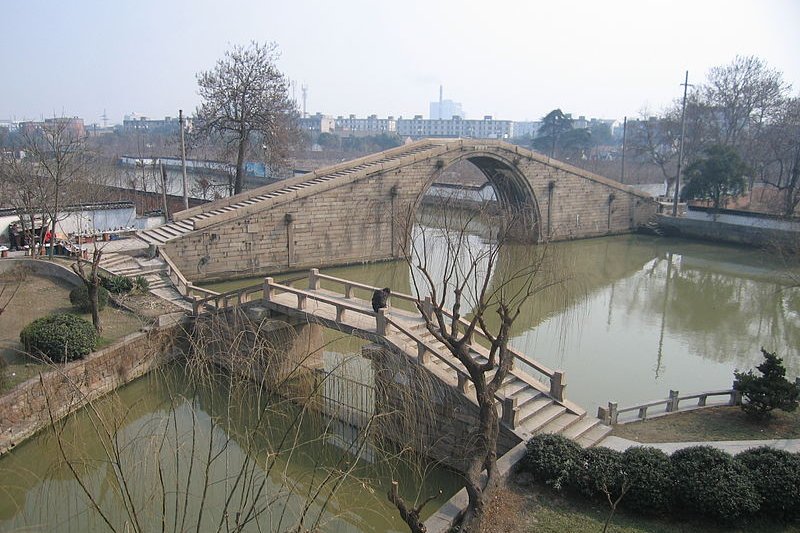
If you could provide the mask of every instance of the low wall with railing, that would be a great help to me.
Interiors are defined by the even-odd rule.
[[[731,389],[711,391],[680,396],[678,391],[670,390],[668,398],[647,402],[633,406],[623,408],[619,408],[617,402],[609,402],[607,406],[599,406],[597,417],[608,425],[622,424],[660,417],[682,411],[686,411],[705,407],[741,405],[742,399],[741,392]]]

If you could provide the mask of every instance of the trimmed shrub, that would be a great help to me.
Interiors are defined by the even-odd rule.
[[[144,293],[149,290],[149,281],[144,276],[140,275],[134,278],[133,283],[135,290],[139,292]]]
[[[623,467],[628,475],[630,487],[622,502],[622,506],[643,514],[656,515],[666,514],[672,507],[674,496],[673,468],[669,456],[658,448],[637,446],[626,449],[622,456]]]
[[[97,334],[91,323],[76,315],[68,314],[56,314],[37,319],[26,326],[20,333],[20,340],[28,352],[36,356],[40,356],[55,362],[65,362],[80,358],[90,353],[95,347],[97,340]]]
[[[110,293],[117,294],[129,293],[133,288],[134,285],[132,280],[124,276],[116,275],[115,276],[102,278],[102,284]]]
[[[576,486],[583,495],[590,498],[600,498],[605,501],[608,493],[614,501],[623,491],[623,485],[626,481],[626,474],[623,470],[622,453],[602,446],[583,450],[580,464],[575,475]]]
[[[718,521],[731,522],[747,517],[757,512],[761,503],[761,497],[754,486],[747,471],[741,463],[735,461],[729,454],[709,446],[695,446],[676,451],[672,454],[671,459],[675,475],[675,488],[676,502],[688,510],[700,515],[705,515]]]
[[[781,450],[765,447],[760,447],[742,452],[735,457],[735,461],[742,464],[749,471],[751,480],[762,499],[761,506],[762,514],[782,520],[788,520],[800,518],[800,456]]]
[[[70,290],[69,298],[71,303],[74,307],[82,312],[91,312],[91,305],[87,287],[83,284]],[[104,309],[108,301],[108,291],[102,287],[98,287],[98,310]]]
[[[536,479],[558,490],[569,487],[574,485],[575,475],[581,463],[582,449],[574,442],[560,435],[540,434],[531,438],[526,445],[527,451],[524,463],[524,467],[533,474]]]

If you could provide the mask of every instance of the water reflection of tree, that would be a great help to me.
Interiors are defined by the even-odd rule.
[[[370,420],[342,441],[350,452],[329,445],[330,437],[341,437],[341,425],[313,410],[319,401],[315,394],[325,381],[280,364],[270,370],[268,356],[248,341],[248,332],[219,335],[219,328],[212,328],[213,336],[192,346],[206,354],[229,357],[240,365],[241,374],[223,371],[211,358],[187,359],[90,405],[0,461],[0,520],[12,519],[18,524],[47,524],[49,529],[102,530],[149,530],[155,527],[175,531],[197,526],[203,531],[229,527],[281,531],[301,529],[349,530],[355,523],[361,529],[383,531],[398,527],[376,479],[404,479],[405,497],[413,500],[418,495],[410,491],[428,474],[427,465],[414,457],[403,463],[390,448],[379,468],[366,466],[358,459],[369,434]],[[456,491],[453,480],[443,486]],[[63,458],[52,466],[50,458]],[[87,505],[81,492],[93,502]]]
[[[662,260],[655,263],[650,275],[639,277],[629,295],[621,304],[623,310],[663,317],[669,334],[684,341],[691,351],[702,357],[719,362],[733,362],[745,369],[758,360],[761,344],[770,349],[784,348],[789,352],[783,354],[791,373],[800,370],[797,348],[800,344],[800,327],[791,320],[791,313],[787,311],[785,288],[778,283],[713,271],[706,267],[694,266],[684,257],[673,261],[672,269],[667,269],[667,261]],[[640,285],[646,285],[646,290],[639,290]]]

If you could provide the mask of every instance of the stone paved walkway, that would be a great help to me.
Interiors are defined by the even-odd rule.
[[[767,446],[788,451],[793,453],[800,452],[800,439],[755,440],[739,441],[711,441],[689,442],[647,443],[643,443],[614,436],[609,436],[602,440],[597,445],[621,451],[634,446],[645,446],[658,448],[669,454],[680,449],[694,446],[705,445],[714,447],[728,452],[733,455],[751,448],[763,446]]]

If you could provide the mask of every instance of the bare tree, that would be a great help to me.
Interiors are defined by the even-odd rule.
[[[703,95],[708,106],[715,110],[718,136],[717,143],[729,145],[740,145],[744,134],[751,136],[757,135],[762,125],[766,123],[778,109],[790,86],[783,79],[782,73],[769,67],[765,61],[755,56],[742,57],[737,55],[731,63],[710,69],[703,89]]]
[[[33,165],[32,170],[40,186],[41,209],[47,213],[50,227],[51,243],[49,254],[52,259],[54,251],[53,243],[56,235],[56,225],[63,207],[71,197],[70,186],[85,176],[87,157],[86,159],[85,137],[74,125],[71,119],[64,117],[55,117],[39,126],[22,128],[22,138],[27,156],[31,158]]]
[[[99,293],[101,286],[101,279],[99,275],[99,266],[102,255],[102,251],[95,243],[88,273],[83,265],[88,261],[84,261],[80,256],[72,266],[72,270],[78,275],[85,285],[89,299],[93,326],[98,333],[102,332],[102,328],[99,310]]]
[[[496,395],[511,368],[514,356],[509,349],[512,327],[527,299],[557,282],[543,275],[547,248],[544,244],[535,250],[536,254],[531,262],[509,271],[496,269],[510,240],[510,231],[515,225],[514,215],[506,212],[495,218],[480,210],[468,211],[445,207],[436,215],[438,227],[415,222],[413,206],[406,215],[403,224],[414,229],[412,238],[403,251],[413,272],[413,287],[419,301],[418,310],[425,319],[426,328],[466,370],[473,385],[478,406],[478,424],[472,431],[465,450],[467,468],[464,473],[469,504],[461,519],[461,531],[480,531],[484,510],[500,481],[496,467],[499,424]],[[487,341],[488,356],[483,357],[470,347],[478,331]],[[475,225],[494,229],[494,233],[488,240],[474,236]],[[407,517],[410,506],[393,497],[399,510]],[[431,309],[426,309],[423,298],[430,297]]]
[[[236,172],[234,183],[234,193],[238,194],[244,187],[245,163],[247,155],[253,152],[262,154],[272,168],[282,164],[286,158],[288,147],[299,135],[296,123],[296,105],[289,95],[287,80],[277,67],[278,49],[275,43],[261,44],[254,41],[247,46],[235,46],[218,61],[213,69],[198,74],[199,93],[203,101],[197,112],[198,133],[217,137],[235,152]]]
[[[786,100],[775,118],[774,122],[764,128],[759,145],[761,149],[760,160],[757,165],[760,170],[761,181],[778,191],[779,211],[786,217],[792,216],[800,201],[800,98],[792,98]]]

